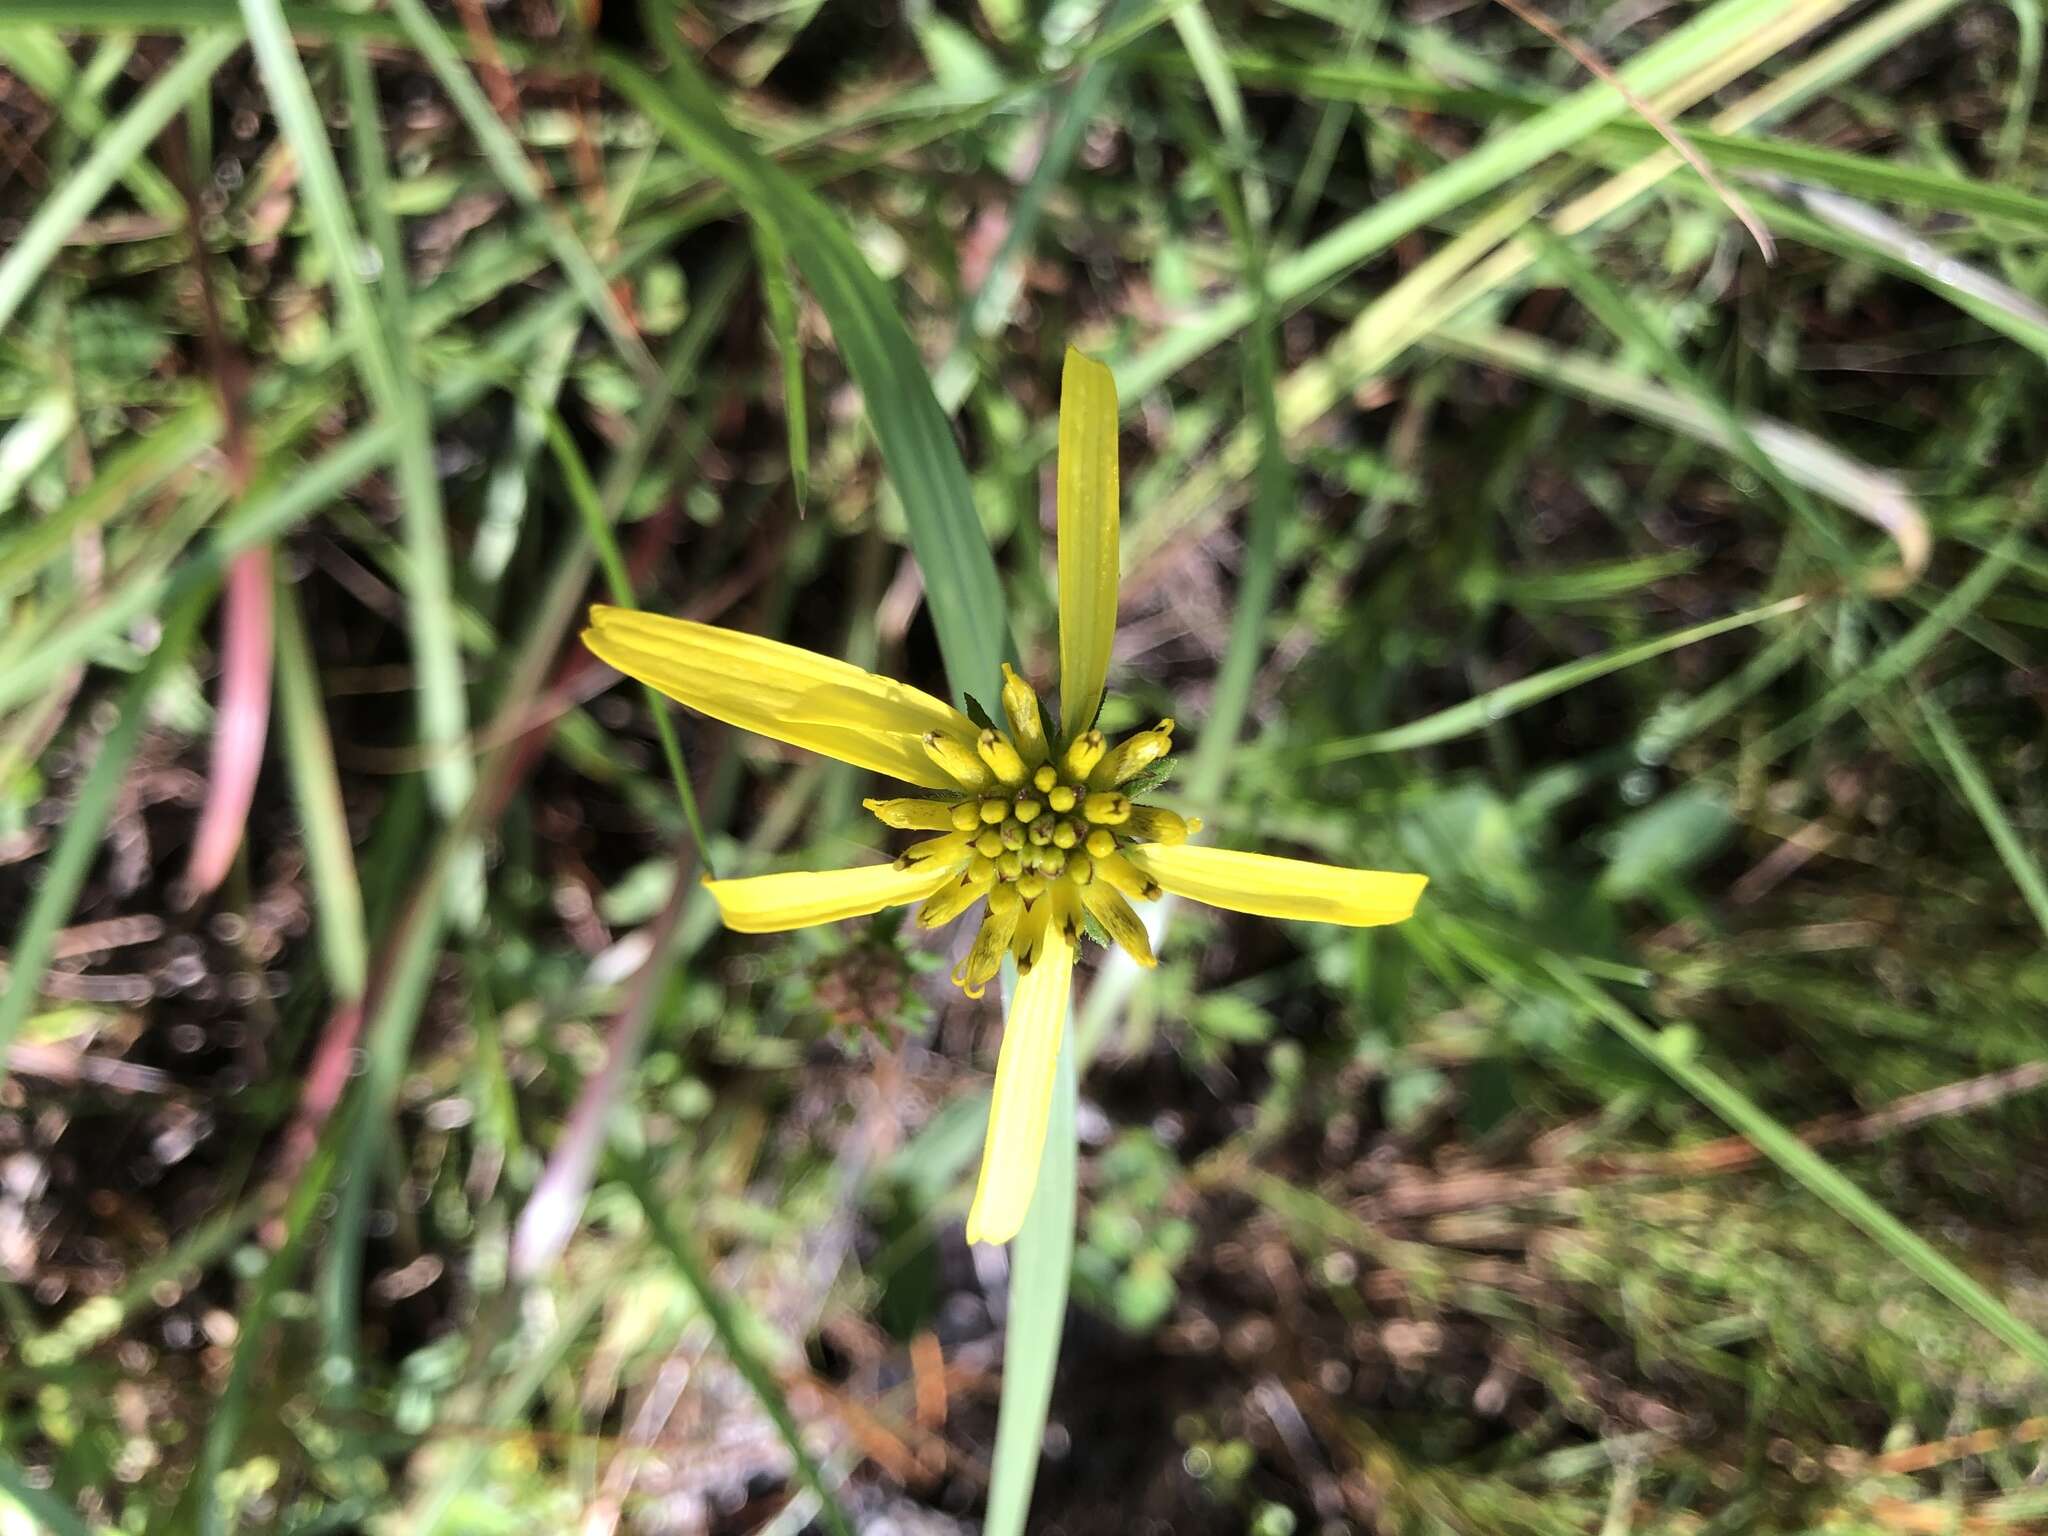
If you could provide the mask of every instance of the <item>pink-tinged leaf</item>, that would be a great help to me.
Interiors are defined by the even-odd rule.
[[[269,722],[274,644],[271,556],[268,547],[256,547],[234,558],[226,575],[222,605],[222,668],[206,796],[195,833],[183,884],[184,902],[194,904],[214,892],[225,878],[243,838],[262,761]]]

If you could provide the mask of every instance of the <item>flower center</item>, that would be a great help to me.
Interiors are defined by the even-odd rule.
[[[1011,730],[987,727],[971,743],[935,730],[923,738],[926,751],[958,791],[932,799],[868,800],[865,806],[889,826],[938,833],[909,847],[895,862],[900,870],[927,865],[952,875],[920,907],[917,918],[926,927],[943,926],[983,901],[987,908],[975,941],[952,976],[969,996],[979,996],[1009,953],[1028,974],[1055,924],[1071,944],[1083,931],[1116,943],[1145,966],[1154,963],[1145,929],[1130,902],[1158,898],[1161,888],[1129,855],[1146,843],[1179,844],[1201,825],[1133,797],[1162,778],[1175,724],[1168,718],[1111,746],[1099,730],[1088,730],[1060,745],[1045,736],[1035,692],[1007,666],[1003,702]]]

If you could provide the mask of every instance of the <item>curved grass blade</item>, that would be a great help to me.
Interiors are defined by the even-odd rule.
[[[323,251],[364,384],[380,417],[395,424],[404,531],[416,575],[407,606],[419,675],[420,726],[429,757],[428,780],[442,815],[454,817],[473,782],[469,761],[461,752],[467,729],[467,707],[454,614],[445,520],[431,437],[433,417],[416,375],[393,354],[393,328],[378,311],[362,273],[363,246],[327,134],[279,0],[241,0],[249,39],[284,137],[297,160],[310,223]],[[395,287],[404,283],[404,272],[385,271],[381,278]]]
[[[889,295],[837,217],[809,190],[754,149],[725,121],[714,94],[691,61],[672,51],[669,73],[659,81],[624,61],[607,60],[606,75],[615,88],[730,187],[752,218],[773,223],[831,325],[836,342],[864,397],[870,425],[906,515],[945,665],[955,694],[993,692],[1008,640],[1003,594],[952,429],[933,393],[927,369]],[[657,7],[652,14],[657,30],[665,28]]]
[[[6,256],[0,259],[0,330],[5,328],[79,222],[84,219],[190,98],[242,45],[234,35],[195,34],[175,64],[154,79],[113,126],[98,139],[86,160],[71,171],[59,190],[41,205]]]
[[[1925,1281],[1993,1335],[2040,1368],[2048,1371],[2048,1339],[2024,1322],[1992,1294],[1905,1225],[1721,1075],[1660,1039],[1658,1034],[1559,957],[1547,955],[1541,961],[1563,989],[1820,1199],[1874,1239],[1893,1259]]]
[[[211,585],[189,592],[166,617],[162,634],[146,665],[122,690],[115,724],[99,745],[98,754],[63,823],[63,829],[13,941],[0,999],[0,1081],[5,1079],[7,1049],[32,1008],[53,955],[57,936],[73,909],[98,852],[100,840],[148,719],[148,700],[169,667],[182,659],[214,592]]]
[[[1009,1250],[1012,1267],[1005,1332],[1003,1379],[983,1536],[1022,1536],[1044,1439],[1069,1289],[1077,1202],[1077,1042],[1069,1029],[1067,1043],[1058,1055],[1046,1143],[1035,1192],[1023,1226]]]
[[[1799,611],[1811,600],[1803,593],[1595,656],[1573,661],[1489,691],[1450,708],[1397,727],[1330,742],[1312,752],[1311,761],[1329,763],[1367,755],[1439,744],[1474,732],[1557,694],[1689,645]]]
[[[617,1168],[639,1206],[656,1241],[696,1297],[726,1353],[770,1419],[794,1459],[799,1478],[819,1502],[819,1519],[838,1536],[851,1536],[853,1525],[806,1447],[788,1404],[773,1376],[748,1343],[732,1303],[714,1281],[689,1238],[670,1219],[666,1207],[642,1162],[621,1158]]]

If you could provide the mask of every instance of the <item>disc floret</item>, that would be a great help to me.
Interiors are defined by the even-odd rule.
[[[1157,899],[1162,889],[1122,855],[1126,848],[1145,843],[1180,845],[1201,823],[1135,800],[1126,787],[1153,778],[1172,750],[1173,719],[1164,719],[1113,744],[1092,727],[1061,744],[1048,738],[1035,690],[1007,665],[1001,698],[1009,729],[984,728],[970,752],[958,738],[934,730],[923,737],[925,751],[956,788],[937,798],[869,799],[864,806],[892,829],[936,833],[909,846],[895,861],[896,869],[950,869],[953,875],[918,907],[919,923],[936,929],[983,903],[981,927],[952,977],[971,998],[980,996],[1008,953],[1027,975],[1053,926],[1072,944],[1084,930],[1109,938],[1145,967],[1155,963],[1146,930],[1131,902]]]

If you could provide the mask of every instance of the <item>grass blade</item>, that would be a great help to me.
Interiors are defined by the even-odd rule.
[[[195,33],[176,63],[156,77],[112,127],[99,137],[84,162],[69,172],[60,189],[40,206],[0,265],[0,331],[5,329],[70,235],[190,98],[242,45],[238,36]]]
[[[2048,1341],[1956,1265],[1884,1209],[1863,1190],[1719,1074],[1663,1040],[1644,1023],[1558,957],[1546,956],[1543,963],[1564,990],[1814,1194],[1875,1240],[1893,1259],[1920,1277],[1996,1337],[2040,1368],[2048,1371]]]
[[[34,1004],[54,952],[57,936],[72,912],[97,855],[101,838],[149,719],[149,700],[170,667],[182,660],[212,595],[211,587],[189,593],[167,617],[161,637],[146,666],[122,689],[115,723],[100,744],[94,763],[80,788],[12,943],[4,990],[0,990],[0,1081],[6,1076],[6,1052]]]
[[[1066,1046],[1059,1052],[1045,1148],[1032,1201],[1023,1226],[1009,1251],[1012,1266],[1005,1334],[1003,1377],[984,1536],[1022,1536],[1044,1440],[1069,1290],[1075,1236],[1077,1160],[1076,1131],[1078,1042],[1069,1028]]]
[[[905,512],[948,676],[957,695],[981,691],[993,698],[1008,638],[1003,595],[952,428],[934,396],[924,363],[889,296],[838,218],[810,191],[752,148],[723,118],[714,95],[691,61],[672,54],[669,74],[659,81],[628,64],[615,61],[607,70],[613,85],[731,188],[752,217],[773,222],[833,328],[835,340],[865,399],[869,422]]]
[[[622,1159],[618,1169],[642,1212],[657,1243],[697,1298],[726,1354],[746,1382],[793,1457],[800,1479],[819,1502],[819,1518],[838,1536],[852,1536],[853,1525],[807,1449],[790,1408],[769,1368],[754,1352],[745,1335],[732,1302],[716,1284],[688,1236],[670,1220],[667,1209],[643,1163]]]
[[[444,817],[458,812],[473,779],[464,750],[467,710],[454,612],[445,520],[431,438],[433,418],[412,370],[393,354],[392,328],[378,313],[362,274],[363,248],[326,130],[278,0],[241,0],[248,34],[283,134],[297,158],[311,226],[323,252],[364,383],[379,416],[395,425],[404,528],[417,579],[407,605],[418,672],[420,725],[429,761],[427,780]],[[383,280],[395,287],[404,284],[404,272],[384,271]],[[359,123],[359,132],[373,132],[374,123]]]
[[[1545,699],[1626,668],[1716,636],[1799,611],[1810,601],[1806,594],[1797,595],[1645,641],[1564,664],[1492,690],[1450,708],[1403,725],[1327,743],[1310,754],[1320,764],[1442,743],[1474,732]]]

